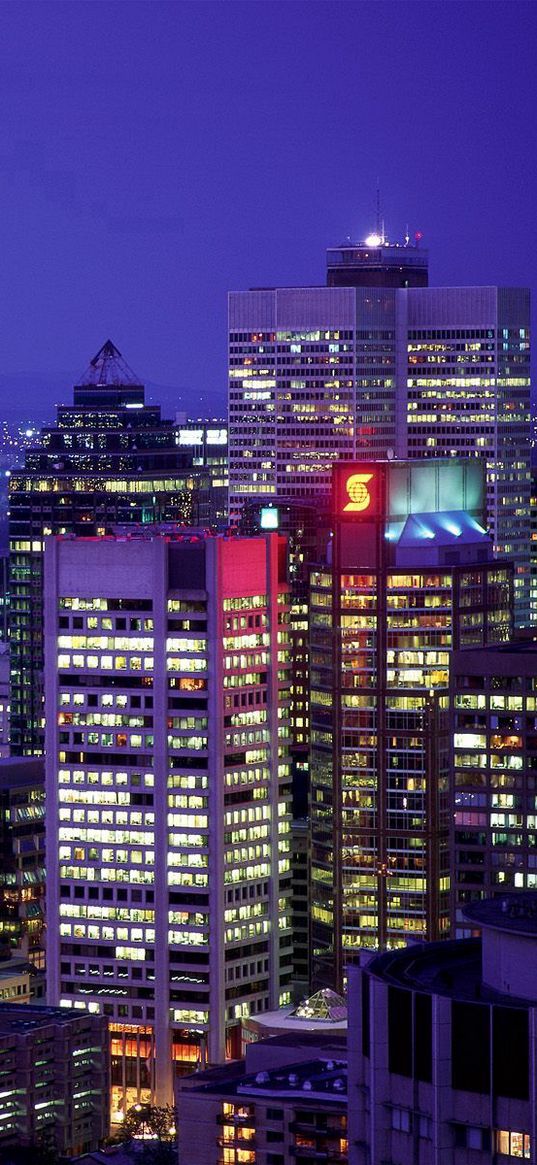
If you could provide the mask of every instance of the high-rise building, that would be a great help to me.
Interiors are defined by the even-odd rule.
[[[115,524],[163,522],[212,525],[211,494],[207,470],[194,466],[191,453],[180,446],[172,420],[162,420],[159,406],[145,404],[145,388],[109,340],[91,362],[74,391],[73,404],[59,406],[56,425],[43,429],[40,446],[26,451],[24,468],[13,472],[10,479],[10,546],[11,748],[15,755],[43,752],[43,655],[42,562],[44,537],[51,534],[99,535],[110,531]]]
[[[331,522],[329,506],[313,499],[288,501],[278,498],[278,505],[250,502],[244,507],[239,522],[239,533],[251,536],[267,529],[276,529],[286,536],[288,544],[288,572],[290,595],[289,629],[292,661],[291,715],[290,720],[291,733],[290,752],[292,766],[293,818],[291,842],[292,860],[292,891],[294,995],[300,999],[309,986],[311,946],[310,937],[309,829],[308,816],[310,727],[309,722],[309,645],[308,626],[309,562],[318,562],[325,554]]]
[[[414,289],[397,293],[398,345],[404,365],[398,369],[398,388],[396,454],[401,457],[481,456],[487,467],[487,516],[496,552],[513,560],[515,567],[515,620],[521,627],[530,624],[530,396],[529,291],[522,289],[488,287]]]
[[[276,533],[248,540],[193,531],[166,537],[148,529],[144,534],[95,539],[56,538],[47,540],[45,591],[47,750],[47,973],[50,1002],[69,1007],[84,1005],[109,1017],[112,1043],[113,1112],[120,1113],[136,1101],[171,1102],[173,1066],[180,1072],[206,1062],[217,1063],[240,1048],[240,1019],[288,1002],[292,975],[292,938],[289,911],[291,801],[289,596],[286,580],[285,543]]]
[[[229,518],[237,518],[243,506],[252,501],[300,501],[316,495],[329,495],[332,462],[364,454],[367,458],[383,457],[396,443],[395,288],[370,290],[366,287],[319,287],[311,288],[289,288],[232,293],[229,298],[230,355],[229,360]]]
[[[453,648],[507,641],[512,627],[512,565],[492,561],[492,545],[484,526],[484,472],[478,460],[422,462],[355,463],[334,467],[334,531],[329,564],[311,569],[310,636],[312,950],[315,982],[341,987],[347,963],[360,947],[396,947],[413,938],[446,938],[450,927],[449,780],[449,666]]]
[[[188,418],[184,412],[177,412],[175,420],[175,437],[177,445],[192,456],[192,466],[207,471],[209,480],[211,524],[222,530],[227,526],[229,481],[228,476],[228,441],[227,418]]]
[[[505,645],[478,650],[471,648],[455,652],[452,663],[453,790],[452,795],[453,912],[457,935],[464,936],[472,932],[461,917],[466,905],[476,899],[509,894],[516,890],[537,888],[537,832],[536,821],[537,742],[537,642],[520,638]]]
[[[12,948],[21,948],[34,967],[41,972],[45,970],[44,919],[45,877],[45,778],[43,757],[9,757],[0,760],[0,945]]]
[[[530,622],[532,625],[537,624],[537,465],[535,462],[535,446],[533,443],[532,452],[531,477],[530,506],[531,545],[530,558]]]
[[[490,287],[428,288],[426,254],[419,248],[395,248],[410,268],[401,280],[392,268],[389,248],[362,245],[328,250],[328,287],[262,289],[229,294],[229,397],[230,515],[236,518],[247,502],[302,498],[329,493],[331,464],[341,459],[414,458],[481,456],[487,467],[488,521],[496,551],[515,562],[515,615],[520,626],[529,623],[530,555],[530,448],[529,293],[523,289]]]

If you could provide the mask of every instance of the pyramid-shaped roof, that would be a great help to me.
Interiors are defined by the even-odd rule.
[[[347,1019],[347,1006],[344,998],[329,988],[324,988],[302,1001],[290,1014],[297,1018],[311,1021],[315,1020],[327,1022],[340,1022]]]
[[[108,339],[92,360],[81,378],[78,382],[78,386],[111,386],[141,386],[142,383],[124,359],[119,351],[111,341]]]

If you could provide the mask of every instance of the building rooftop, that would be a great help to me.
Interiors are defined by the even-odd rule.
[[[486,984],[482,976],[482,944],[480,938],[471,938],[414,945],[374,956],[365,967],[366,972],[395,985],[433,994],[465,1000],[480,1000],[484,1002],[524,1007],[528,1007],[528,999],[501,992]]]
[[[0,980],[12,978],[22,974],[35,975],[35,969],[24,956],[19,956],[15,953],[6,957],[0,956]]]
[[[132,386],[141,387],[142,382],[129,366],[113,343],[108,339],[94,357],[78,382],[77,387],[87,386],[102,387]]]
[[[77,1018],[86,1020],[96,1018],[84,1009],[75,1011],[66,1008],[42,1006],[29,1004],[22,1004],[0,1003],[0,1034],[18,1033],[24,1034],[52,1024],[61,1025],[71,1023]]]
[[[12,757],[0,758],[0,792],[30,785],[44,785],[45,778],[44,767],[44,757]]]
[[[463,914],[467,921],[476,926],[493,929],[522,936],[537,938],[537,892],[518,893],[510,897],[502,897],[474,902],[464,907]]]
[[[236,1061],[199,1074],[196,1081],[192,1076],[188,1078],[188,1087],[211,1094],[222,1094],[255,1098],[259,1096],[300,1097],[301,1101],[308,1099],[328,1101],[339,1101],[347,1096],[347,1059],[334,1059],[327,1056],[279,1066],[245,1074],[245,1061]]]
[[[330,989],[323,989],[302,1001],[295,1007],[289,1006],[255,1015],[245,1022],[245,1027],[260,1031],[271,1030],[291,1033],[291,1039],[301,1038],[302,1033],[311,1033],[314,1038],[328,1030],[344,1033],[347,1027],[347,1007],[345,999]]]
[[[487,656],[492,657],[499,653],[503,656],[518,655],[526,655],[531,656],[537,654],[537,638],[531,635],[519,635],[517,632],[517,638],[513,639],[506,643],[498,644],[490,644],[477,649],[471,647],[463,649],[465,653],[478,650],[480,654],[483,653]]]
[[[244,1078],[237,1086],[237,1095],[294,1095],[299,1093],[325,1100],[339,1100],[347,1095],[347,1060],[338,1060],[317,1058],[312,1060],[258,1072]]]

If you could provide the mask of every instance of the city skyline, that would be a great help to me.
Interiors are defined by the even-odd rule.
[[[144,377],[170,389],[157,394],[166,410],[181,391],[196,402],[202,391],[224,401],[226,291],[256,285],[323,284],[324,248],[366,235],[375,226],[377,183],[387,232],[392,239],[420,230],[431,254],[431,284],[535,284],[529,245],[536,167],[527,137],[536,90],[530,56],[536,19],[531,3],[488,5],[486,22],[481,4],[291,4],[276,4],[62,4],[3,6],[3,39],[10,52],[3,74],[4,97],[11,112],[0,131],[0,206],[4,227],[4,279],[8,287],[0,384],[10,398],[19,386],[25,409],[51,409],[79,373],[79,353],[94,350],[110,335]]]
[[[537,397],[531,385],[531,327],[537,296],[531,212],[537,192],[535,47],[537,10],[531,0],[37,0],[1,2],[0,180],[3,274],[0,457],[0,934],[0,1162],[75,1152],[195,1165],[291,1165],[314,1158],[341,1165],[455,1165],[478,1153],[537,1161]]]

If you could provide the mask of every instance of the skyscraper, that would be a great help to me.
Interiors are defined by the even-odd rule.
[[[471,648],[454,652],[452,672],[453,784],[452,795],[453,913],[458,937],[471,932],[462,917],[466,905],[476,899],[537,887],[536,781],[537,777],[537,645],[534,640],[521,639],[479,651]]]
[[[289,912],[291,777],[289,755],[290,658],[284,540],[274,534],[247,540],[194,532],[167,536],[148,530],[143,534],[97,539],[49,538],[45,551],[47,764],[47,961],[49,1002],[105,1012],[111,1023],[113,1108],[120,1113],[136,1101],[171,1102],[173,1066],[181,1072],[238,1051],[241,1018],[287,1003],[292,972],[292,941]]]
[[[144,387],[112,343],[108,340],[91,362],[74,391],[73,404],[59,406],[56,426],[43,429],[40,446],[26,452],[24,469],[13,472],[10,481],[10,542],[11,738],[12,752],[19,755],[43,752],[43,690],[42,567],[43,541],[46,535],[64,533],[95,535],[109,532],[116,523],[150,523],[156,521],[211,524],[210,493],[207,470],[194,467],[191,453],[180,446],[172,421],[161,419],[159,406],[145,404]]]
[[[231,293],[229,300],[230,363],[229,380],[230,514],[236,517],[247,501],[293,499],[329,493],[331,464],[339,460],[396,457],[480,456],[486,464],[488,517],[495,550],[515,562],[515,615],[520,626],[529,623],[530,555],[530,464],[529,293],[523,289],[488,287],[428,288],[426,259],[420,248],[399,249],[416,277],[393,278],[385,249],[363,246],[328,250],[328,287],[284,288]]]
[[[228,479],[228,451],[227,420],[220,417],[202,418],[190,418],[183,412],[177,412],[175,438],[178,445],[192,457],[192,465],[198,469],[203,468],[208,473],[210,494],[210,511],[211,523],[219,529],[224,529],[227,525],[229,480]]]
[[[484,470],[478,462],[446,459],[428,462],[353,463],[334,468],[334,533],[330,563],[312,570],[310,610],[311,722],[312,943],[315,981],[341,988],[347,962],[360,947],[402,946],[411,938],[443,938],[449,933],[450,912],[448,684],[451,652],[455,646],[505,642],[511,631],[512,566],[492,561],[492,546],[484,526]]]
[[[481,456],[487,468],[487,515],[496,552],[511,559],[515,565],[515,620],[522,626],[530,624],[530,395],[529,292],[523,289],[485,287],[415,289],[397,292],[399,349],[404,361],[398,372],[398,404],[396,452],[399,457]]]

